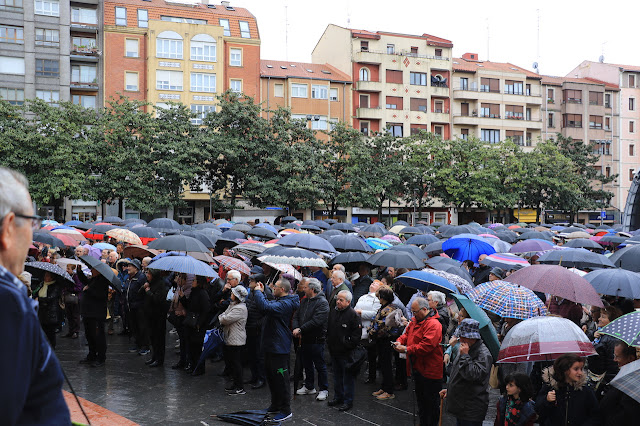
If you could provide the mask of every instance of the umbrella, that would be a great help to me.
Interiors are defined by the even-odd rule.
[[[559,265],[567,267],[574,267],[579,269],[608,268],[613,268],[616,266],[606,256],[581,248],[570,248],[562,250],[554,250],[546,252],[538,258],[538,262],[542,264],[548,264]]]
[[[420,235],[415,235],[406,240],[405,244],[422,245],[426,245],[440,241],[439,240],[439,239],[433,235],[427,234],[418,234]]]
[[[640,245],[632,245],[619,250],[609,257],[609,259],[615,266],[631,271],[636,272],[640,272],[640,261],[637,260],[640,259]]]
[[[121,241],[130,244],[135,244],[142,245],[143,243],[138,235],[130,230],[118,228],[119,229],[113,229],[106,232],[106,235],[113,238],[119,242]]]
[[[97,244],[93,244],[93,247],[101,250],[105,250],[105,249],[113,251],[117,251],[117,248],[111,244],[107,243],[95,243]]]
[[[526,319],[532,317],[545,315],[549,312],[540,298],[529,289],[506,281],[495,280],[477,286],[466,294],[469,298],[481,308],[492,312],[504,318]]]
[[[72,220],[64,223],[65,226],[74,226],[78,225],[83,224],[83,222],[78,220]]]
[[[109,281],[109,285],[120,294],[122,292],[120,279],[116,275],[111,268],[105,263],[91,256],[87,255],[88,256],[81,256],[79,259],[89,266],[90,268],[94,269],[101,275]]]
[[[285,223],[294,222],[298,220],[299,219],[293,216],[286,216],[281,219],[281,223]]]
[[[568,239],[588,239],[590,236],[591,235],[587,233],[582,230],[581,231],[577,231],[569,233],[565,238]]]
[[[188,236],[196,239],[203,243],[207,248],[212,249],[216,248],[216,243],[219,238],[211,234],[206,234],[200,231],[183,231],[180,235]]]
[[[75,259],[64,258],[60,258],[56,260],[56,264],[65,270],[68,264],[74,265],[78,265],[85,266],[82,262]]]
[[[161,238],[161,236],[156,229],[146,226],[139,227],[133,228],[130,230],[141,239],[142,244],[147,244],[153,240]]]
[[[65,234],[61,234],[56,232],[52,232],[50,235],[60,240],[64,243],[64,245],[68,247],[77,246],[80,241],[84,241],[87,239],[83,237],[82,236],[82,240],[79,240],[69,235]]]
[[[470,282],[463,278],[455,274],[435,269],[428,269],[426,268],[422,270],[438,276],[444,278],[451,283],[454,284],[458,291],[459,292],[464,294],[465,293],[473,288],[473,286]]]
[[[631,346],[640,347],[640,311],[635,311],[621,316],[608,324],[600,330],[600,333],[610,335],[626,343]]]
[[[223,266],[224,269],[228,271],[231,270],[236,270],[240,272],[245,274],[250,275],[250,270],[249,266],[239,259],[233,257],[221,255],[219,256],[215,256],[214,259],[218,264]]]
[[[449,239],[442,244],[443,251],[455,259],[460,261],[471,260],[476,263],[481,254],[492,254],[497,251],[480,237],[474,236],[466,236],[464,237],[454,237]]]
[[[349,251],[370,252],[372,249],[365,241],[360,238],[353,236],[342,234],[341,235],[331,236],[327,239],[335,249],[339,251]]]
[[[495,249],[496,253],[506,253],[511,249],[512,245],[494,236],[484,236],[480,235],[483,239],[483,240],[489,244]]]
[[[102,240],[107,231],[119,228],[119,227],[114,225],[108,224],[101,224],[99,225],[95,225],[87,231],[85,233],[86,237],[91,239],[98,240]]]
[[[38,242],[54,247],[59,247],[61,248],[66,246],[64,242],[58,238],[46,232],[42,231],[37,231],[33,233],[33,241]]]
[[[428,256],[421,250],[417,247],[413,245],[398,245],[388,249],[388,250],[393,251],[401,251],[413,254],[413,255],[422,260],[425,261],[428,259]]]
[[[327,267],[327,263],[316,254],[308,250],[300,248],[279,247],[277,252],[272,254],[270,253],[263,253],[258,256],[258,260],[262,262],[269,262],[273,263],[294,265],[301,266],[308,266]]]
[[[73,278],[60,266],[46,262],[28,262],[24,264],[25,270],[41,280],[43,280],[45,272],[48,272],[71,283],[74,283]]]
[[[509,251],[509,253],[521,253],[538,252],[553,249],[553,243],[549,241],[536,239],[529,239],[531,240],[521,241],[513,245]]]
[[[400,230],[400,234],[412,235],[416,235],[423,234],[423,232],[420,228],[408,226],[406,226]]]
[[[597,354],[592,344],[582,330],[570,320],[564,318],[551,316],[540,316],[527,319],[517,324],[509,330],[502,343],[497,363],[513,363],[537,361],[547,361],[554,360],[563,354],[570,353],[582,356],[588,356]]]
[[[158,270],[175,272],[215,278],[219,277],[212,267],[190,256],[172,253],[172,255],[162,257],[152,261],[149,265],[149,268]]]
[[[260,223],[254,226],[267,229],[272,232],[277,234],[277,232],[278,232],[276,228],[270,224],[266,223]]]
[[[123,253],[123,258],[131,258],[131,259],[135,258],[154,257],[160,253],[158,250],[149,249],[145,246],[139,245],[131,245],[124,248]]]
[[[332,244],[327,240],[312,234],[291,234],[283,237],[278,241],[278,244],[285,247],[297,247],[306,249],[312,251],[332,252],[336,252],[336,250]]]
[[[150,221],[147,225],[149,227],[158,229],[163,230],[181,230],[182,228],[180,224],[173,219],[165,218],[157,218]]]
[[[440,228],[439,232],[440,231],[444,237],[449,238],[457,235],[464,234],[469,234],[476,235],[480,233],[478,229],[470,226],[464,225],[460,225],[462,226],[457,226],[453,227],[453,226],[443,231]]]
[[[367,225],[360,229],[358,234],[366,238],[378,238],[382,236],[387,234],[387,231],[382,227],[375,225]],[[336,229],[335,227],[332,229]]]
[[[379,238],[381,239],[389,242],[392,244],[401,244],[402,242],[402,240],[398,237],[394,235],[388,234],[383,236]]]
[[[235,231],[237,231],[245,233],[251,230],[252,228],[249,224],[245,223],[235,223],[230,229],[230,230]]]
[[[519,241],[531,239],[535,239],[546,240],[551,241],[552,238],[545,232],[532,231],[528,231],[523,233],[515,240]]]
[[[597,292],[601,294],[627,298],[632,299],[640,299],[640,274],[623,269],[603,269],[590,272],[583,277],[590,282]]]
[[[123,222],[125,225],[136,224],[146,225],[148,223],[144,220],[139,218],[131,218],[123,220]]]
[[[383,240],[379,238],[366,238],[365,241],[372,249],[377,250],[384,250],[393,246],[390,242]]]
[[[301,229],[319,232],[323,231],[322,230],[321,228],[315,225],[311,224],[304,224],[300,226]]]
[[[330,265],[339,264],[358,264],[363,262],[367,262],[367,261],[371,255],[366,253],[360,252],[345,252],[337,255],[330,261]]]
[[[620,390],[638,402],[640,402],[640,360],[636,360],[621,367],[617,375],[611,380],[610,385]]]
[[[395,278],[407,286],[423,291],[428,291],[435,290],[447,293],[454,293],[458,291],[454,285],[444,278],[426,271],[410,271]]]
[[[246,426],[252,426],[271,425],[276,426],[280,424],[279,422],[273,422],[270,417],[267,416],[267,410],[243,410],[237,412],[213,415],[211,416],[217,418],[220,420],[231,423]]]
[[[347,223],[338,222],[331,225],[331,229],[335,230],[339,230],[345,232],[351,231],[355,231],[355,228],[353,224]]]
[[[316,220],[315,223],[315,225],[324,230],[326,230],[330,229],[330,224],[322,220]]]
[[[419,258],[410,253],[395,250],[395,251],[386,250],[372,255],[367,261],[370,264],[376,266],[395,267],[393,268],[422,269],[424,266],[424,262]]]
[[[442,223],[444,222],[437,221],[436,222],[432,222],[430,225],[430,226],[435,227],[440,227],[446,224]]]
[[[621,236],[617,235],[607,234],[602,237],[599,241],[600,244],[616,246],[623,243],[627,240],[628,237]]]
[[[429,266],[433,267],[443,265],[450,265],[456,267],[460,267],[463,265],[460,261],[446,257],[442,256],[437,256],[435,257],[429,258],[425,263]]]
[[[587,238],[579,238],[575,239],[572,239],[566,242],[563,247],[575,248],[598,249],[602,250],[604,248],[595,241]]]
[[[203,343],[203,347],[201,355],[195,368],[197,369],[200,365],[204,363],[208,357],[216,351],[219,346],[224,344],[224,337],[223,332],[221,328],[213,328],[205,333],[205,338]],[[256,423],[256,425],[260,425],[260,423]]]
[[[270,230],[264,227],[255,227],[248,231],[247,230],[247,235],[259,237],[267,239],[273,239],[277,238],[277,233]]]
[[[442,244],[443,246],[444,241],[439,241],[428,244],[425,248],[424,246],[423,250],[427,255],[432,256],[442,253],[443,253]]]
[[[171,235],[153,241],[148,244],[148,247],[153,249],[160,250],[184,252],[201,252],[208,253],[209,249],[201,242],[195,238],[182,235]]]
[[[503,241],[507,242],[508,243],[514,243],[518,237],[516,233],[508,230],[501,230],[497,232],[496,231],[496,236]]]
[[[488,256],[479,263],[486,265],[490,267],[499,267],[506,270],[517,270],[526,267],[530,266],[529,262],[522,258],[518,256],[512,254],[504,253],[496,253]]]
[[[219,238],[222,239],[229,241],[234,241],[237,239],[245,239],[245,234],[239,231],[237,231],[227,230],[220,235]]]
[[[560,231],[563,233],[565,233],[569,234],[575,232],[584,232],[583,228],[582,228],[575,226],[570,226],[568,227],[561,227]],[[552,230],[559,230],[557,229],[553,229],[552,227]]]
[[[292,275],[295,279],[299,281],[303,278],[301,273],[297,270],[291,265],[287,264],[278,264],[270,262],[263,262],[273,268],[278,270],[283,273],[286,274]]]
[[[234,249],[237,253],[241,253],[253,257],[261,253],[267,249],[266,245],[259,243],[244,243],[236,246]]]
[[[495,328],[486,313],[481,309],[467,297],[463,295],[453,293],[451,295],[459,308],[464,308],[471,318],[479,322],[479,330],[483,341],[492,354],[494,360],[498,358],[498,353],[500,348],[500,344],[498,338]]]
[[[521,285],[534,291],[547,293],[579,303],[587,304],[602,307],[603,305],[598,294],[592,285],[582,277],[558,265],[549,265],[537,264],[515,272],[508,276],[505,280],[506,281]]]

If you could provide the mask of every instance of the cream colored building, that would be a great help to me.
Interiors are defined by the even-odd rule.
[[[510,138],[522,147],[532,147],[541,138],[542,126],[542,100],[541,77],[537,74],[512,64],[486,61],[480,61],[476,53],[467,53],[461,58],[454,58],[452,62],[453,78],[452,92],[453,106],[452,111],[453,137],[465,138],[474,136],[488,143],[496,143]]]

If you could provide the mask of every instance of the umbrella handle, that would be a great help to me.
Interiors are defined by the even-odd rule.
[[[439,426],[442,426],[443,414],[444,398],[440,398],[440,405],[439,422]]]

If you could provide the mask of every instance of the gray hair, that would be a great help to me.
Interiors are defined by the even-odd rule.
[[[332,276],[335,276],[339,278],[343,281],[345,281],[346,278],[345,273],[340,270],[336,271],[333,271]]]
[[[417,302],[420,309],[425,308],[430,309],[428,301],[424,298],[420,297],[418,297],[413,301]]]
[[[227,273],[227,277],[237,279],[239,282],[241,279],[241,275],[239,271],[235,270],[231,270]]]
[[[142,263],[147,263],[147,265],[152,262],[152,258],[147,256],[142,259]]]
[[[349,302],[349,303],[351,302],[353,297],[351,292],[347,290],[341,290],[337,295],[338,298],[340,295],[344,296],[345,300]]]
[[[440,305],[445,303],[445,294],[439,291],[430,291],[426,294],[431,297],[433,301]]]
[[[281,278],[277,281],[280,283],[280,287],[287,293],[291,291],[291,285],[290,281],[285,278]]]
[[[344,266],[345,265],[340,264],[336,264],[332,266],[334,267],[332,268],[336,268],[337,267],[339,271],[345,272],[346,270]]]
[[[25,214],[29,209],[29,203],[30,199],[28,189],[28,179],[21,173],[4,167],[0,167],[0,229],[2,225],[2,220],[9,212],[15,212]],[[21,219],[17,217],[15,219]]]
[[[322,285],[318,279],[314,278],[308,278],[306,279],[308,287],[316,294],[320,293],[321,289],[322,289]]]

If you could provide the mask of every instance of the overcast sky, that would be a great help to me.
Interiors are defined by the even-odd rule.
[[[256,16],[260,30],[262,59],[311,62],[311,52],[327,25],[331,23],[345,27],[419,35],[426,33],[451,40],[454,44],[453,53],[457,58],[466,52],[477,52],[482,60],[488,59],[498,62],[509,62],[528,69],[537,61],[542,74],[564,76],[585,59],[595,61],[604,53],[605,62],[640,66],[639,29],[640,3],[634,0],[582,1],[564,0],[514,1],[492,0],[488,1],[454,0],[447,1],[421,0],[395,0],[391,1],[369,0],[231,0],[231,5],[246,8]],[[540,18],[539,55],[538,59],[538,13]],[[288,16],[288,44],[286,34],[285,9]]]

